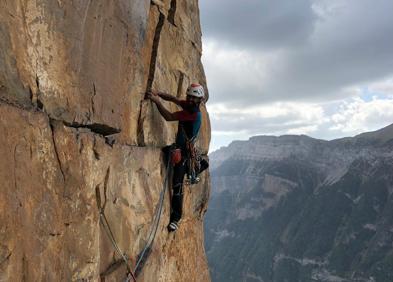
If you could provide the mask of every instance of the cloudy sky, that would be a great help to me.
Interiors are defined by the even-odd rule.
[[[202,58],[206,73],[210,96],[208,107],[212,124],[212,136],[211,151],[228,144],[233,140],[247,139],[255,135],[306,134],[310,136],[329,140],[345,136],[352,136],[365,131],[372,131],[393,123],[393,0],[199,0],[203,35],[203,54]]]

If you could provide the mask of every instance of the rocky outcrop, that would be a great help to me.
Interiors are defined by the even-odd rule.
[[[319,140],[304,136],[256,136],[247,141],[238,141],[209,155],[215,167],[211,170],[213,191],[206,219],[206,246],[213,281],[339,281],[343,282],[358,281],[393,281],[392,265],[393,223],[392,213],[393,209],[393,124],[378,131],[366,133],[354,137],[328,141]]]
[[[98,281],[100,277],[106,281],[122,281],[126,273],[125,263],[106,270],[120,259],[100,222],[98,199],[106,203],[104,211],[118,245],[133,267],[146,242],[167,172],[160,148],[173,142],[177,125],[163,120],[155,107],[143,98],[145,91],[152,88],[183,96],[188,83],[196,81],[206,86],[201,60],[201,36],[197,1],[49,1],[45,0],[15,1],[8,0],[0,2],[0,155],[0,177],[2,184],[0,190],[0,281]],[[184,219],[177,234],[168,234],[166,230],[170,207],[168,191],[165,195],[162,219],[148,260],[139,276],[137,281],[210,281],[203,245],[202,219],[205,212],[210,189],[208,173],[204,173],[201,183],[186,190]],[[201,107],[204,119],[197,146],[206,154],[210,139],[209,119],[205,107]],[[174,111],[175,106],[167,104]]]

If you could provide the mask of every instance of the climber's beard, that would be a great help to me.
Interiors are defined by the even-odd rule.
[[[188,95],[186,98],[187,103],[189,103],[189,105],[195,107],[199,107],[199,106],[201,102],[201,98],[199,98],[192,96]]]

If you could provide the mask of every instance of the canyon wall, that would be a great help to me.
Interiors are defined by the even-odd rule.
[[[212,163],[211,175],[213,190],[205,222],[206,248],[213,281],[219,282],[242,281],[246,282],[265,281],[277,282],[290,281],[315,281],[366,282],[393,281],[393,173],[393,124],[379,130],[358,135],[329,141],[312,138],[304,135],[264,136],[255,136],[246,141],[235,141],[209,155]]]
[[[129,265],[134,266],[138,256],[146,244],[167,172],[160,147],[173,143],[177,128],[177,122],[165,122],[152,102],[142,99],[148,89],[162,90],[182,98],[189,83],[198,82],[207,87],[200,58],[202,49],[198,2],[173,0],[157,1],[102,0],[94,1],[5,0],[0,2],[0,168],[0,281],[99,281],[123,281],[127,274],[125,263],[108,270],[109,266],[121,260],[100,221],[99,198],[116,241],[128,259]],[[138,281],[210,281],[203,243],[203,220],[210,189],[208,172],[203,172],[201,183],[185,189],[184,215],[180,229],[172,235],[166,231],[170,212],[169,189],[165,194],[162,217],[150,255],[138,277]],[[203,153],[207,154],[210,138],[210,125],[206,108],[202,106],[203,122],[197,145]],[[177,110],[176,105],[164,104],[173,111]]]

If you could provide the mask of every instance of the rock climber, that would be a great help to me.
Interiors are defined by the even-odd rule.
[[[186,96],[186,100],[181,100],[172,95],[161,92],[150,91],[146,93],[146,97],[156,104],[158,110],[166,121],[179,121],[175,144],[170,148],[176,147],[181,154],[178,163],[174,164],[172,187],[172,193],[170,222],[168,226],[168,232],[176,231],[179,226],[179,222],[182,216],[183,194],[183,182],[185,174],[190,172],[190,143],[192,147],[198,134],[201,125],[202,117],[199,107],[204,99],[204,88],[198,84],[191,84],[187,89]],[[193,173],[191,180],[191,184],[195,183],[200,179],[195,176],[208,167],[207,160],[199,160],[198,171]],[[163,105],[160,98],[174,103],[181,107],[182,111],[172,112],[168,111]],[[163,148],[168,150],[169,147]]]

